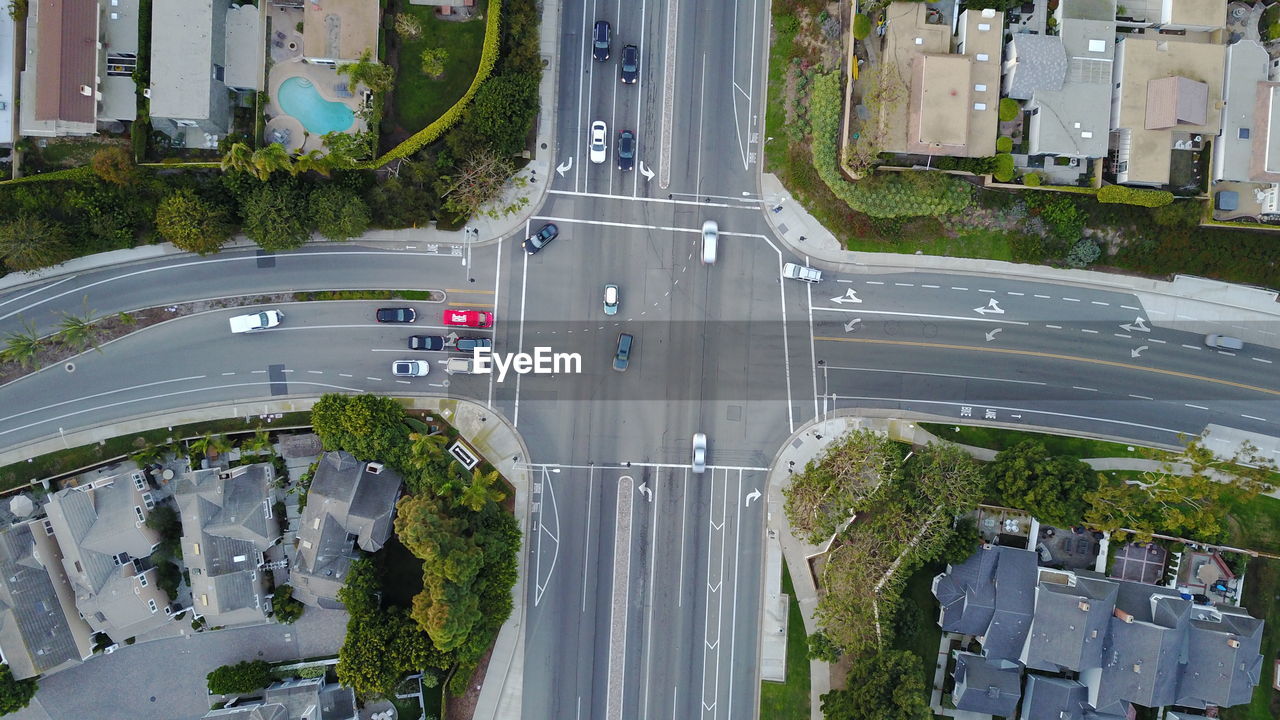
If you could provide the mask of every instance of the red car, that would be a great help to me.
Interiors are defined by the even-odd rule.
[[[443,312],[443,321],[444,325],[483,328],[491,327],[493,323],[493,313],[484,311],[449,309]]]

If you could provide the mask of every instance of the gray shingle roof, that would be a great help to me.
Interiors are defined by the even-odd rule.
[[[1018,658],[1030,628],[1035,599],[1035,584],[1037,576],[1037,555],[1033,552],[1004,547],[996,547],[1000,554],[995,573],[996,598],[991,624],[985,634],[983,645],[985,654],[992,657]]]
[[[958,709],[1012,718],[1021,695],[1021,668],[1015,663],[997,660],[989,660],[981,656],[968,653],[957,653],[956,659],[954,702]]]
[[[0,531],[0,648],[15,677],[23,679],[79,663],[83,658],[70,625],[71,621],[64,612],[48,572],[34,555],[35,541],[31,523],[22,523]],[[75,616],[74,621],[82,626],[84,622]],[[42,527],[34,532],[45,533]]]
[[[1100,666],[1106,628],[1112,616],[1117,590],[1115,583],[1100,579],[1078,577],[1074,588],[1041,581],[1037,588],[1033,621],[1023,662],[1030,668],[1053,672],[1064,670],[1079,671]]]
[[[1061,90],[1067,71],[1067,57],[1060,37],[1025,33],[1014,34],[1007,46],[1006,53],[1009,65],[1005,72],[1005,94],[1009,97],[1020,100],[1030,100],[1035,91]]]
[[[1023,692],[1020,720],[1084,720],[1088,705],[1088,689],[1078,682],[1062,678],[1028,674]]]

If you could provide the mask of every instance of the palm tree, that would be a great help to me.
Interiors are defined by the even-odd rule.
[[[82,315],[76,315],[69,313],[64,313],[60,325],[61,329],[58,334],[58,338],[66,345],[78,350],[91,346],[96,350],[100,349],[96,341],[97,331],[91,311],[87,311]]]
[[[3,352],[6,358],[19,363],[23,368],[27,367],[34,362],[45,343],[45,342],[32,321],[24,321],[22,330],[10,332],[6,337],[6,346]]]
[[[372,49],[366,49],[355,62],[344,64],[337,68],[337,73],[348,75],[349,90],[354,93],[358,85],[363,84],[375,93],[389,93],[393,85],[394,72],[390,67],[372,60]]]
[[[229,439],[223,434],[218,434],[210,437],[206,435],[207,441],[205,448],[207,456],[214,457],[229,452],[233,446]]]
[[[318,150],[314,149],[304,154],[296,155],[293,160],[293,168],[294,174],[301,174],[309,171],[313,171],[325,177],[329,177],[331,164],[328,157]]]
[[[224,172],[228,170],[237,170],[257,174],[253,158],[254,152],[245,142],[235,142],[221,160],[221,168]]]
[[[141,467],[143,467],[157,463],[163,459],[164,449],[162,446],[148,445],[130,455],[130,459]]]
[[[268,431],[259,429],[251,438],[241,441],[240,446],[242,455],[246,453],[251,453],[255,455],[269,454],[271,457],[275,457],[275,450]]]
[[[206,434],[189,442],[188,447],[190,451],[202,455],[208,455],[212,441],[212,436],[206,432]]]
[[[254,171],[259,179],[265,181],[276,171],[287,171],[291,174],[296,174],[291,157],[286,149],[279,143],[272,143],[253,152],[252,160]]]
[[[419,433],[410,433],[409,438],[412,443],[409,454],[409,462],[412,467],[418,470],[423,470],[430,466],[443,452],[448,442],[448,436],[441,434],[428,435]]]
[[[505,492],[494,486],[501,477],[496,470],[483,474],[478,467],[473,472],[470,482],[463,487],[457,499],[457,504],[464,506],[475,512],[481,511],[490,503],[501,502],[506,496]]]

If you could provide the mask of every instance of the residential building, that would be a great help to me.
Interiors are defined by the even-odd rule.
[[[76,611],[75,597],[61,564],[62,558],[46,521],[41,519],[18,523],[0,532],[0,654],[17,680],[52,673],[75,665],[91,656],[93,651],[92,630]]]
[[[353,690],[337,685],[328,685],[323,678],[314,678],[288,681],[274,684],[263,692],[263,698],[211,711],[205,715],[204,719],[229,720],[355,720],[358,716]]]
[[[312,481],[298,531],[296,556],[290,575],[295,598],[309,605],[331,609],[342,608],[337,596],[351,563],[357,556],[356,547],[367,552],[378,551],[391,535],[393,516],[401,485],[400,475],[376,462],[363,462],[344,452],[328,452],[321,457]]]
[[[307,0],[303,31],[303,56],[307,62],[332,66],[356,61],[366,51],[370,52],[371,59],[378,60],[378,30],[381,12],[379,3],[375,0]]]
[[[882,59],[891,81],[903,84],[907,102],[897,103],[880,121],[885,134],[885,151],[917,154],[983,157],[994,155],[998,121],[1000,61],[1004,15],[991,10],[963,11],[958,18],[954,49],[950,29],[932,9],[922,3],[894,2],[885,10],[888,20]]]
[[[1222,134],[1213,147],[1213,180],[1220,181],[1270,183],[1280,182],[1280,108],[1273,109],[1275,100],[1280,98],[1280,83],[1270,81],[1270,59],[1266,49],[1256,41],[1241,40],[1227,47],[1223,105],[1221,113]]]
[[[1225,26],[1228,0],[1125,0],[1118,8],[1118,23],[1125,28],[1141,28],[1159,31],[1172,31],[1196,33],[1205,33],[1220,30]]]
[[[986,545],[967,560],[935,578],[934,593],[941,605],[940,624],[945,631],[974,636],[981,644],[987,667],[966,658],[964,669],[969,687],[997,687],[998,692],[970,700],[975,705],[1006,699],[1007,687],[991,673],[1027,671],[1021,717],[1025,720],[1053,719],[1094,720],[1131,716],[1133,706],[1226,707],[1247,703],[1262,674],[1261,638],[1264,623],[1236,607],[1199,604],[1173,589],[1104,577],[1095,572],[1036,568],[1034,552]],[[1018,623],[998,623],[1000,606],[1018,608],[1029,591],[1035,596],[1029,632]],[[957,688],[962,666],[957,662]],[[1035,672],[1052,673],[1052,680]],[[975,671],[984,679],[974,680]]]
[[[219,140],[230,133],[233,113],[230,89],[261,90],[265,57],[265,42],[259,9],[252,4],[232,5],[226,0],[154,0],[152,7],[152,42],[150,104],[152,125],[187,147],[216,148]]]
[[[1169,184],[1171,179],[1171,153],[1181,151],[1199,151],[1220,132],[1226,50],[1222,44],[1178,39],[1164,39],[1164,35],[1131,35],[1123,37],[1116,43],[1111,116],[1115,182],[1159,187]]]
[[[162,538],[144,523],[154,504],[145,476],[140,471],[93,480],[83,485],[61,490],[51,496],[46,506],[49,525],[62,555],[62,564],[75,596],[75,603],[80,615],[94,632],[105,633],[117,643],[160,627],[169,621],[170,599],[156,584],[156,570],[149,564],[149,557]]]
[[[1015,34],[1006,47],[1003,77],[1005,93],[1010,98],[1024,100],[1029,119],[1026,129],[1027,153],[1031,155],[1051,155],[1083,159],[1106,157],[1110,124],[1109,112],[1116,30],[1116,0],[1062,0],[1056,12],[1059,35]]]
[[[16,83],[17,74],[15,69],[16,51],[15,47],[17,27],[14,19],[8,12],[0,14],[0,146],[10,146],[15,140],[15,123],[17,107]]]
[[[958,652],[955,656],[956,669],[954,675],[955,685],[952,698],[957,709],[1009,718],[1013,717],[1021,695],[1021,670],[1016,663],[1005,660],[991,660],[980,655]]]
[[[223,470],[218,467],[190,472],[177,483],[175,494],[181,513],[183,529],[182,545],[184,561],[189,573],[194,612],[213,626],[228,626],[266,622],[269,570],[264,569],[264,552],[280,539],[280,519],[274,516],[272,490],[274,472],[271,463],[256,463]]]
[[[132,121],[137,117],[136,88],[132,78],[138,43],[138,0],[35,0],[29,4],[26,26],[26,58],[20,81],[21,93],[19,128],[21,135],[50,137],[91,135],[96,133],[99,122]]]

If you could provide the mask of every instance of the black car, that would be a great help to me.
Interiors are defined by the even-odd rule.
[[[523,243],[524,250],[530,255],[534,254],[543,248],[558,236],[558,227],[552,223],[547,223],[542,226],[537,233],[528,237]]]
[[[633,84],[638,81],[639,63],[639,51],[637,45],[626,45],[624,47],[620,67],[620,81],[624,84]]]
[[[456,349],[460,352],[472,352],[477,348],[491,348],[493,344],[491,338],[471,337],[459,337],[456,342]]]
[[[604,62],[610,59],[611,35],[611,27],[609,22],[600,20],[594,24],[593,39],[593,56],[596,61],[600,62]]]
[[[376,312],[376,321],[380,323],[400,323],[405,324],[414,322],[416,318],[416,313],[414,309],[409,307],[402,307],[398,308],[379,308]]]
[[[634,133],[629,130],[624,130],[619,135],[617,143],[618,167],[620,171],[629,171],[633,169],[635,160],[635,149],[636,139]]]
[[[409,349],[413,350],[436,351],[443,350],[445,346],[446,341],[443,336],[429,335],[417,335],[409,337],[408,342]]]

